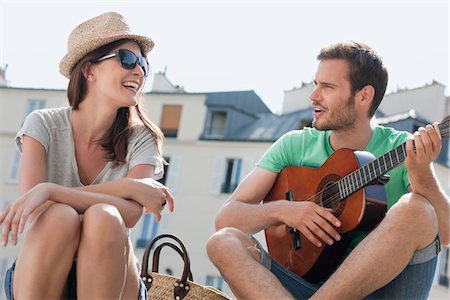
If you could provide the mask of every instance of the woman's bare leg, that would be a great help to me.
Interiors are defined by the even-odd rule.
[[[22,250],[16,262],[13,281],[13,294],[15,299],[55,299],[63,297],[68,274],[70,272],[78,246],[80,237],[80,221],[79,214],[71,207],[67,205],[58,203],[52,205],[38,217],[26,234]]]
[[[82,224],[82,229],[80,245],[78,250],[77,263],[77,296],[81,299],[117,299],[121,298],[123,289],[127,278],[127,267],[129,263],[129,258],[128,231],[118,210],[114,206],[105,204],[97,204],[92,206],[85,212]],[[133,299],[137,298],[138,285],[136,285]]]
[[[127,250],[128,254],[127,269],[126,279],[122,295],[122,299],[134,299],[132,300],[138,299],[139,290],[140,284],[140,279],[139,271],[136,264],[136,258],[132,246],[131,240],[128,238],[128,245]]]

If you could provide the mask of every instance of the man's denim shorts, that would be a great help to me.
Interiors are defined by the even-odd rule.
[[[435,271],[437,260],[437,256],[440,250],[440,244],[439,237],[435,237],[437,238],[428,246],[423,249],[416,251],[412,259],[405,269],[393,280],[390,283],[369,295],[364,299],[427,299],[429,294]],[[308,299],[320,288],[323,283],[311,283],[307,281],[300,276],[290,271],[270,257],[269,253],[264,250],[259,241],[252,237],[256,243],[256,247],[260,250],[260,263],[273,273],[286,289],[297,299]]]
[[[74,263],[70,272],[68,276],[66,296],[64,299],[77,299],[76,288],[76,264]],[[14,262],[10,268],[6,272],[4,286],[6,298],[8,300],[13,300],[13,279],[15,267],[16,262]],[[147,300],[147,291],[145,285],[140,278],[140,288],[138,298],[138,300]]]

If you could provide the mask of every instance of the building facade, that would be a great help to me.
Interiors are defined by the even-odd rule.
[[[238,184],[253,167],[259,158],[275,140],[285,133],[311,124],[311,109],[308,96],[312,84],[304,84],[299,88],[287,91],[282,115],[274,115],[253,91],[242,91],[207,93],[187,93],[181,88],[170,83],[162,72],[155,76],[152,91],[143,95],[145,110],[150,119],[160,126],[166,136],[164,156],[169,163],[163,181],[171,190],[175,198],[175,209],[173,213],[164,212],[161,222],[155,222],[153,215],[144,215],[130,233],[139,260],[147,244],[155,236],[162,233],[174,234],[184,241],[191,258],[191,266],[195,281],[216,287],[231,293],[219,273],[208,259],[205,248],[206,240],[215,232],[214,221],[217,212]],[[68,106],[65,90],[14,88],[4,85],[0,89],[0,209],[18,197],[18,171],[20,156],[14,144],[14,137],[26,116],[35,109]],[[440,120],[448,111],[449,100],[444,94],[444,86],[434,82],[429,85],[409,91],[407,95],[402,91],[387,95],[378,114],[378,121],[384,125],[410,131],[432,120]],[[445,247],[440,255],[435,281],[436,287],[448,293],[449,279],[449,249]],[[435,166],[437,175],[445,191],[450,195],[448,147],[447,141]],[[169,274],[182,275],[182,261],[174,251],[165,250],[160,262],[160,270]],[[18,246],[2,248],[0,255],[0,280],[2,283],[5,271],[18,254],[23,238],[21,234]],[[427,102],[430,109],[424,114],[415,112],[422,112],[423,102]],[[258,238],[264,242],[263,234],[257,234]],[[397,101],[404,103],[397,106]],[[0,298],[5,295],[1,291]]]

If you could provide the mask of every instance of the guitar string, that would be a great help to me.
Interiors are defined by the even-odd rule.
[[[402,163],[406,157],[406,152],[405,143],[396,148],[386,153],[379,158],[367,164],[361,168],[352,172],[334,183],[318,193],[315,194],[305,200],[306,201],[310,201],[316,198],[322,193],[321,199],[325,199],[324,201],[318,200],[313,201],[319,205],[323,207],[333,203],[337,200],[341,200],[340,192],[336,193],[336,190],[340,191],[339,190],[338,182],[342,182],[342,186],[344,186],[344,192],[350,191],[351,189],[344,181],[345,178],[349,178],[352,176],[356,177],[356,173],[361,169],[367,167],[369,175],[375,177],[374,179],[378,178],[383,175],[383,171],[381,174],[377,175],[377,171],[374,166],[373,169],[376,171],[371,173],[369,165],[373,164],[378,160],[388,155],[391,162],[392,169]],[[450,120],[446,120],[442,123],[438,124],[439,130],[444,137],[443,132],[450,128]],[[390,154],[400,148],[404,151],[400,153],[401,154],[396,153],[398,162],[393,166],[392,158],[390,158]],[[350,194],[344,197],[344,199],[349,197],[349,196],[363,187],[364,186],[361,182],[358,184],[363,186],[358,188]],[[389,165],[384,162],[379,162],[379,166],[385,167]],[[445,137],[449,137],[446,134]]]
[[[392,169],[402,163],[406,157],[406,144],[404,143],[396,148],[386,153],[379,158],[371,162],[359,169],[354,171],[318,193],[305,200],[309,201],[321,194],[324,201],[316,200],[315,203],[324,206],[331,204],[337,200],[341,200],[340,193],[336,193],[336,189],[339,191],[338,183],[341,182],[344,187],[344,191],[348,191],[352,189],[344,183],[344,179],[352,176],[356,177],[356,173],[363,168],[368,167],[369,171],[368,170],[369,175],[375,176],[374,179],[378,178],[383,175],[384,172],[381,172],[381,174],[377,175],[378,172],[371,173],[370,168],[368,165],[373,164],[374,166],[374,162],[383,158],[384,163],[379,163],[380,167],[385,167],[389,165],[386,164],[385,157],[389,155],[389,159],[391,162]],[[450,128],[448,117],[446,118],[448,119],[438,125],[440,133],[444,137],[448,137],[448,132],[444,132]],[[396,153],[398,162],[394,165],[390,156],[390,154],[395,151]],[[365,186],[361,181],[359,185],[360,187],[348,195],[344,197],[344,199],[349,197],[352,194],[360,189]],[[396,152],[400,147],[404,151],[399,154]],[[358,179],[356,179],[356,180],[358,184]]]
[[[342,200],[339,192],[335,193],[337,189],[339,191],[338,183],[342,181],[342,186],[344,186],[344,192],[347,193],[353,188],[345,183],[344,179],[352,177],[352,176],[356,178],[356,173],[360,170],[356,170],[319,192],[306,199],[306,201],[310,201],[322,194],[321,198],[315,201],[316,204],[323,206],[327,206],[331,204],[337,200]],[[368,167],[369,178],[372,175],[374,180],[384,174],[381,172],[380,174],[379,170],[375,170],[375,160],[362,167],[363,168]],[[398,153],[397,159],[399,162],[395,163],[396,166],[404,161],[405,155],[404,143],[394,150],[402,148],[403,152]],[[356,184],[353,180],[353,186],[362,185],[357,178],[356,180]],[[381,162],[379,164],[381,170],[381,167],[385,168],[389,165]],[[349,198],[349,196],[363,187],[358,188],[352,193],[343,198]],[[374,172],[370,171],[370,166],[368,165],[373,165]],[[388,154],[392,152],[392,150],[379,158],[378,160]],[[394,165],[391,158],[391,166]],[[320,199],[326,199],[322,201]]]

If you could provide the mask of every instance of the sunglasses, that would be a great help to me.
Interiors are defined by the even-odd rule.
[[[121,65],[124,69],[131,70],[135,68],[137,63],[140,66],[144,73],[144,77],[148,76],[149,69],[149,65],[146,59],[147,58],[136,56],[132,51],[125,49],[120,49],[113,53],[104,56],[97,59],[97,63],[107,59],[115,57],[118,57],[119,61]]]

